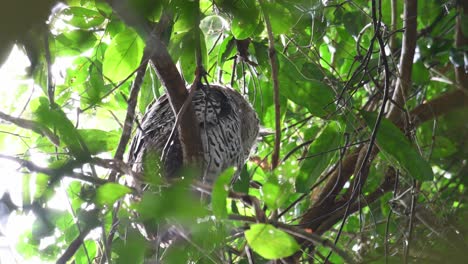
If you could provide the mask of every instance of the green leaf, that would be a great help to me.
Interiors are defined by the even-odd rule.
[[[148,245],[145,239],[136,229],[132,228],[127,228],[125,234],[125,240],[118,239],[113,243],[112,250],[116,255],[115,261],[112,262],[118,264],[139,263],[143,263],[145,255],[144,254]]]
[[[287,197],[282,191],[281,187],[276,183],[270,182],[266,182],[268,183],[263,184],[262,188],[263,200],[271,211],[279,208],[283,203]]]
[[[255,31],[257,27],[258,23],[258,22],[257,18],[253,19],[249,19],[238,17],[234,17],[234,18],[231,25],[231,30],[234,37],[241,40],[245,39],[251,36]]]
[[[229,58],[234,56],[235,54],[235,48],[234,50],[235,44],[235,40],[232,36],[228,36],[230,37],[225,38],[221,44],[218,51],[218,66],[222,68],[223,63]]]
[[[115,149],[119,141],[120,135],[117,131],[110,131],[112,132],[96,129],[81,129],[77,130],[88,147],[89,153],[93,155],[103,152],[107,152]]]
[[[213,186],[212,197],[212,206],[214,215],[218,218],[222,219],[227,218],[228,213],[227,210],[227,200],[230,183],[235,173],[235,169],[236,168],[232,167],[225,170],[218,178],[215,182]]]
[[[421,181],[428,181],[433,179],[434,175],[430,165],[411,144],[405,136],[392,122],[385,118],[382,118],[376,137],[377,143],[380,149],[391,156],[404,169],[414,178]],[[369,128],[373,131],[377,118],[377,113],[375,113],[360,111]]]
[[[112,40],[105,52],[103,63],[103,72],[105,76],[114,82],[120,81],[128,77],[133,71],[137,69],[143,56],[144,42],[135,31],[128,29],[117,34]]]
[[[249,230],[245,231],[245,236],[248,243],[252,250],[259,254],[261,256],[266,259],[277,259],[287,257],[292,255],[300,249],[299,245],[295,239],[287,233],[281,230],[280,230],[269,224],[252,224]]]
[[[220,1],[215,1],[216,5],[224,11],[231,14],[233,18],[231,24],[231,31],[235,38],[240,40],[245,39],[251,36],[255,31],[259,23],[259,10],[257,4],[255,0],[231,1]]]
[[[101,206],[105,205],[110,206],[115,203],[118,199],[122,198],[125,194],[127,194],[131,192],[131,188],[115,183],[107,183],[97,188],[96,193],[96,204],[100,205]]]
[[[100,103],[102,97],[105,93],[109,91],[108,86],[105,85],[102,72],[102,64],[98,59],[92,62],[94,63],[90,63],[88,76],[88,80],[85,84],[85,91],[87,96],[82,95],[82,103],[90,105],[94,105]]]
[[[335,148],[339,147],[342,137],[339,123],[333,121],[328,124],[313,141],[310,146],[307,154],[308,158],[306,158],[301,166],[301,171],[296,180],[296,189],[300,192],[307,192],[312,185],[316,180],[329,165],[333,159],[337,155],[337,151],[329,151]]]
[[[34,111],[37,121],[58,132],[61,142],[64,142],[70,151],[75,157],[82,158],[88,156],[84,150],[80,140],[79,134],[71,121],[67,117],[65,113],[57,106],[53,107],[53,108],[49,106],[48,98],[43,97],[39,97],[39,105],[35,111]]]
[[[274,34],[283,34],[289,32],[293,26],[295,22],[289,10],[283,7],[277,3],[267,2],[269,3],[265,3],[265,10],[267,13],[271,22],[272,30]]]
[[[318,80],[308,77],[303,74],[303,65],[297,64],[294,63],[283,54],[278,51],[279,73],[280,93],[295,103],[306,108],[315,116],[322,117],[333,111],[332,107],[334,100],[334,91],[329,86]]]
[[[88,264],[89,260],[93,260],[95,257],[97,252],[97,248],[96,241],[92,240],[86,240],[80,247],[75,254],[75,263],[78,264]]]
[[[84,30],[74,30],[72,31],[68,31],[58,35],[55,38],[56,42],[55,43],[55,56],[74,56],[79,55],[94,46],[98,38],[92,32]]]
[[[153,67],[148,67],[141,86],[138,101],[138,107],[141,113],[144,114],[148,105],[156,98],[160,96],[157,95],[158,86],[159,88],[160,84]]]
[[[86,29],[98,26],[103,23],[105,19],[99,12],[92,10],[80,7],[73,6],[69,7],[63,11],[64,17],[70,17],[69,19],[65,19],[67,23],[75,27],[79,28]]]

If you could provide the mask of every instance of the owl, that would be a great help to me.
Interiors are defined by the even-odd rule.
[[[259,130],[259,121],[256,113],[249,103],[245,100],[243,96],[233,89],[218,85],[206,85],[195,91],[192,100],[192,104],[200,132],[201,140],[203,147],[203,159],[201,181],[211,185],[221,173],[226,169],[233,166],[240,170],[248,157],[257,137]],[[179,177],[178,173],[183,164],[183,156],[181,143],[176,129],[171,137],[174,126],[175,117],[167,96],[165,94],[148,107],[130,147],[129,162],[137,173],[143,172],[145,156],[151,153],[156,153],[155,157],[159,158],[161,166],[161,176],[168,178]]]

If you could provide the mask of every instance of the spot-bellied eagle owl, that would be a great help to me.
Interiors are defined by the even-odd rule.
[[[204,155],[203,174],[200,180],[210,185],[226,168],[233,166],[240,170],[248,157],[257,137],[259,129],[259,121],[255,112],[243,96],[233,89],[218,85],[206,85],[196,91],[193,96],[192,103],[196,118],[199,126]],[[142,172],[144,156],[151,152],[155,153],[159,156],[164,153],[161,161],[163,166],[162,171],[164,177],[177,177],[178,170],[182,167],[183,161],[182,147],[176,131],[169,142],[168,141],[174,126],[175,118],[167,96],[163,95],[149,107],[131,144],[129,162],[133,167],[133,171]]]

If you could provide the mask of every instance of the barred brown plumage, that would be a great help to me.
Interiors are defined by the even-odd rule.
[[[203,145],[204,159],[202,180],[210,184],[217,178],[222,171],[229,167],[234,166],[240,170],[248,157],[251,149],[255,142],[259,129],[259,123],[256,113],[242,95],[233,89],[217,85],[211,85],[203,87],[195,92],[192,101],[194,111],[200,127],[201,140]],[[162,163],[163,167],[162,172],[164,177],[177,177],[177,172],[182,166],[182,148],[176,132],[169,143],[167,143],[174,125],[175,119],[167,97],[165,94],[149,107],[131,144],[129,162],[136,172],[143,172],[143,157],[151,152],[156,152],[160,156],[164,152]]]

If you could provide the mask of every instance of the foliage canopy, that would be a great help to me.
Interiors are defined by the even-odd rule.
[[[11,214],[33,216],[34,224],[25,230],[15,246],[21,257],[63,263],[141,263],[146,259],[161,259],[166,263],[266,263],[273,258],[288,262],[362,262],[385,263],[458,261],[468,247],[467,162],[468,27],[467,1],[365,0],[342,1],[290,0],[263,1],[184,0],[90,1],[69,0],[54,8],[47,21],[47,16],[55,1],[23,1],[3,4],[0,13],[0,62],[5,62],[14,43],[24,51],[32,63],[26,75],[17,77],[33,81],[6,87],[0,106],[0,159],[17,161],[22,184],[21,199],[9,200],[8,194],[2,197],[0,205],[8,209],[1,219]],[[228,186],[234,170],[227,170],[213,186],[210,207],[193,200],[191,177],[161,188],[160,192],[139,192],[123,180],[132,174],[123,153],[148,104],[173,88],[166,82],[173,61],[188,86],[200,76],[200,65],[206,72],[202,82],[226,84],[241,92],[253,105],[263,126],[271,132],[262,136],[236,184]],[[159,250],[142,235],[136,226],[150,222],[163,225],[170,221],[191,230],[186,243]],[[149,164],[144,179],[152,186],[166,185],[156,174],[157,164]],[[167,48],[172,61],[156,57]],[[57,197],[67,197],[65,201],[57,208]]]

